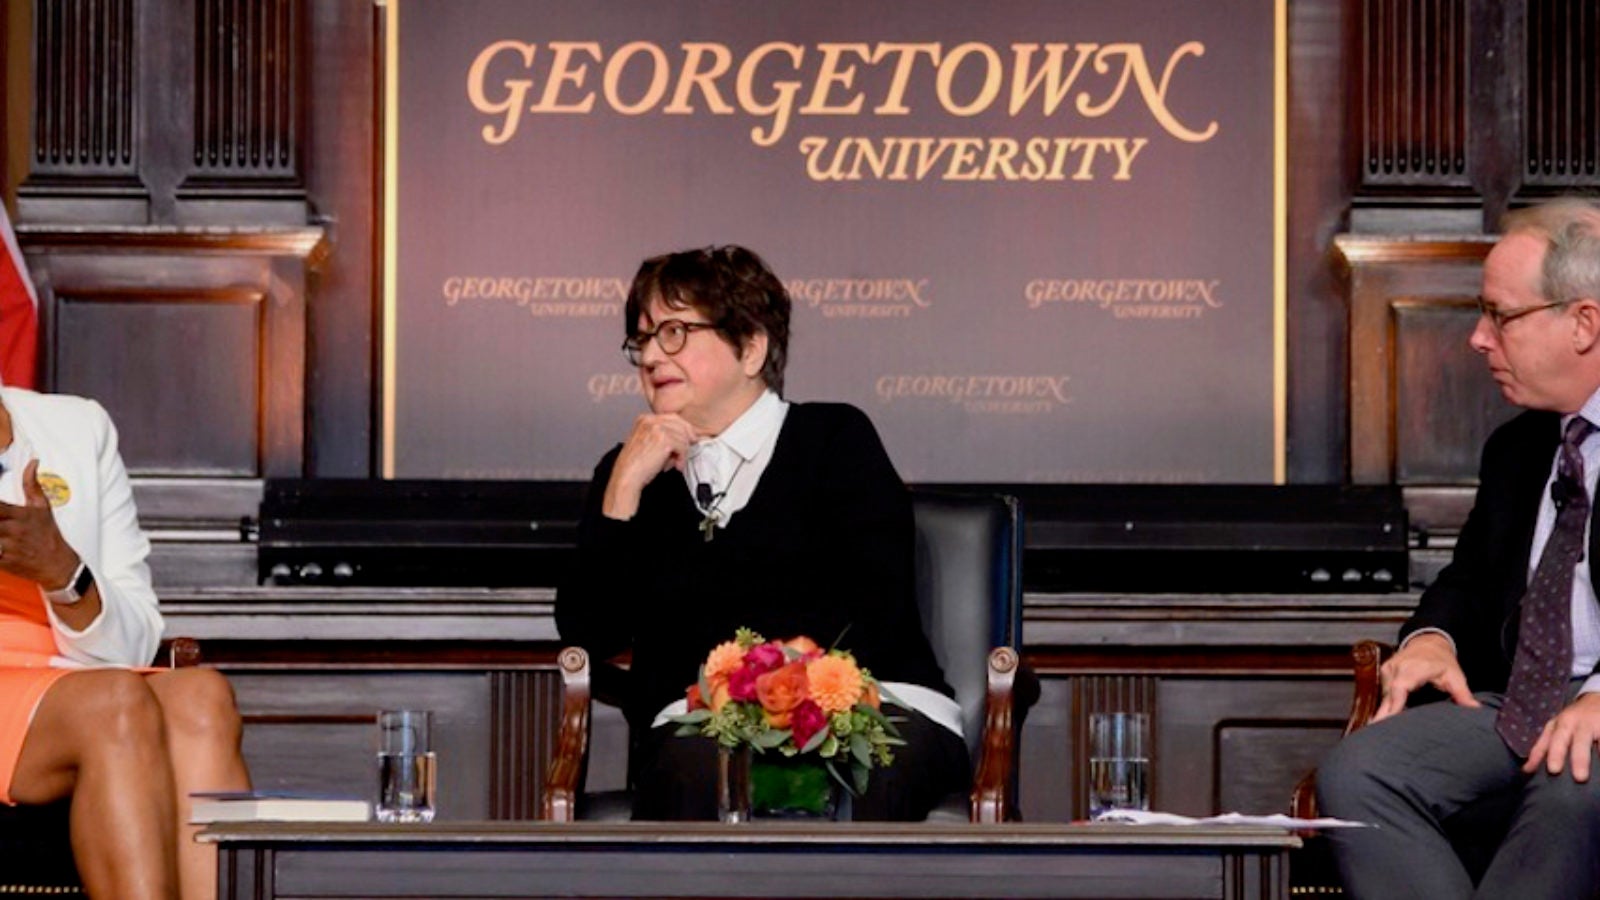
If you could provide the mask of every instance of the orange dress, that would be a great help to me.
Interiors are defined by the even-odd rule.
[[[51,667],[51,660],[58,652],[43,596],[34,582],[0,570],[0,802],[11,803],[10,788],[19,756],[35,710],[46,691],[59,679],[75,670]]]

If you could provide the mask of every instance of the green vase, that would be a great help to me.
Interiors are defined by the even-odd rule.
[[[750,763],[751,806],[754,816],[772,818],[813,818],[832,819],[836,815],[838,803],[838,785],[827,771],[821,760],[807,756],[785,757],[778,753],[755,754]]]

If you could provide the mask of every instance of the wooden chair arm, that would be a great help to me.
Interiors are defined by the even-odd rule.
[[[561,720],[551,760],[544,782],[540,807],[540,818],[547,821],[575,822],[588,748],[590,709],[590,664],[588,654],[580,647],[567,647],[558,655],[558,664],[562,679],[563,695]]]
[[[1370,723],[1382,699],[1380,672],[1381,665],[1394,652],[1391,646],[1373,640],[1363,640],[1354,645],[1351,651],[1354,680],[1354,689],[1351,708],[1343,734],[1348,735]],[[1291,800],[1291,815],[1300,818],[1314,818],[1318,816],[1316,797],[1316,773],[1313,769],[1296,784]]]
[[[1012,811],[1011,786],[1013,782],[1016,754],[1014,718],[1014,686],[1020,667],[1020,656],[1011,647],[997,647],[989,653],[987,672],[987,692],[980,760],[976,769],[970,797],[971,805],[970,820],[975,823],[1003,823]]]
[[[201,651],[199,642],[192,637],[180,636],[167,641],[162,653],[158,654],[158,659],[164,658],[169,668],[184,668],[198,666],[201,660]]]

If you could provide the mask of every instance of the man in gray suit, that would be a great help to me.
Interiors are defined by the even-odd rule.
[[[1600,778],[1593,777],[1600,730],[1600,614],[1591,567],[1600,539],[1592,524],[1600,452],[1600,205],[1570,198],[1514,213],[1484,264],[1480,318],[1470,339],[1508,400],[1527,410],[1495,431],[1483,450],[1478,496],[1452,557],[1400,633],[1401,649],[1381,668],[1383,699],[1373,724],[1338,744],[1319,771],[1319,800],[1329,815],[1375,823],[1376,828],[1338,830],[1329,834],[1347,891],[1358,897],[1600,897]],[[1450,845],[1442,823],[1465,807],[1495,795],[1515,806],[1508,831],[1476,887]],[[1431,686],[1446,695],[1443,701],[1406,708],[1411,693]]]

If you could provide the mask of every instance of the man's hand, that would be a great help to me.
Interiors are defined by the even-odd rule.
[[[1444,692],[1458,705],[1475,708],[1481,705],[1472,695],[1449,640],[1439,634],[1425,633],[1410,639],[1380,670],[1383,700],[1371,721],[1376,722],[1403,711],[1410,693],[1429,683]]]
[[[1588,781],[1591,767],[1591,758],[1596,743],[1600,738],[1600,694],[1589,693],[1580,695],[1546,724],[1540,736],[1531,750],[1522,771],[1532,775],[1543,763],[1551,775],[1560,775],[1570,757],[1572,778],[1579,783]]]
[[[35,582],[47,590],[55,590],[65,587],[79,564],[79,557],[65,541],[58,530],[49,501],[37,480],[38,463],[36,459],[29,462],[22,476],[25,503],[20,506],[0,502],[0,569]]]

